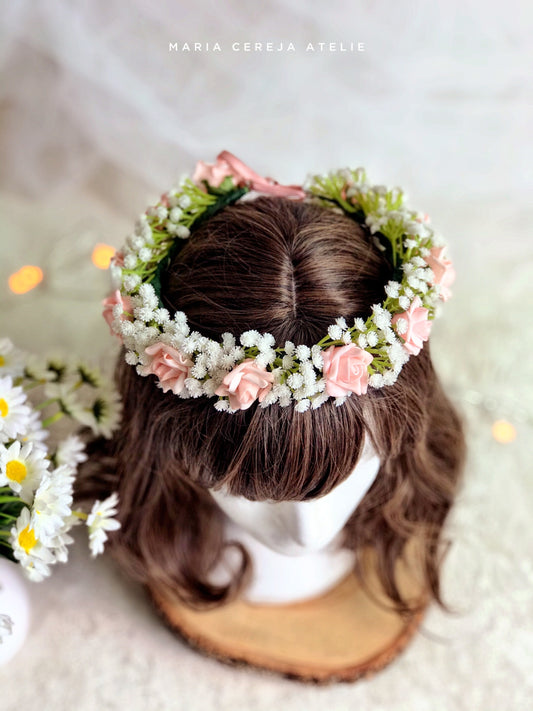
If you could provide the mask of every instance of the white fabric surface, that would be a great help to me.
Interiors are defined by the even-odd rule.
[[[424,209],[450,242],[459,277],[454,295],[434,329],[433,354],[440,373],[468,423],[469,459],[465,481],[450,522],[449,535],[456,541],[444,569],[445,596],[460,612],[450,617],[432,608],[421,633],[393,665],[372,680],[325,688],[306,686],[252,670],[225,666],[191,651],[162,626],[144,596],[105,559],[90,562],[83,540],[77,540],[68,566],[59,566],[49,581],[29,587],[33,603],[33,623],[26,646],[0,674],[3,709],[50,710],[161,709],[350,709],[424,711],[527,711],[533,697],[533,609],[531,437],[533,433],[531,293],[533,262],[531,193],[533,188],[531,47],[532,13],[528,2],[297,2],[143,2],[38,0],[11,2],[4,7],[0,40],[1,164],[0,330],[22,346],[39,352],[55,347],[109,363],[113,349],[97,303],[108,282],[88,261],[97,240],[120,245],[138,213],[198,159],[212,160],[221,148],[232,150],[256,170],[286,182],[300,182],[306,172],[363,164],[375,181],[406,186],[414,207]],[[27,262],[43,266],[46,282],[23,297],[8,293],[6,276]],[[232,41],[293,41],[299,49],[295,54],[231,52]],[[365,53],[305,54],[307,41],[365,41]],[[221,42],[223,53],[168,53],[168,42]],[[507,417],[517,428],[517,441],[503,446],[491,438],[491,422]]]

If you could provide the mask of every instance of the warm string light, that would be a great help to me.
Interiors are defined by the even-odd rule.
[[[515,427],[509,422],[505,420],[496,420],[492,426],[492,435],[497,442],[504,444],[510,443],[515,440],[517,435]]]
[[[43,272],[40,267],[29,265],[25,265],[16,272],[10,275],[8,279],[8,285],[11,291],[16,294],[23,294],[28,292],[37,286],[43,279]]]
[[[116,252],[115,248],[109,245],[101,243],[98,243],[94,248],[92,254],[92,261],[95,266],[100,269],[105,270],[109,268],[110,261]]]

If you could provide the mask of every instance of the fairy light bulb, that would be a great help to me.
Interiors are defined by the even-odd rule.
[[[515,440],[517,435],[515,427],[509,422],[505,420],[498,420],[493,423],[492,428],[492,435],[497,442],[504,444],[509,443]]]
[[[10,275],[8,279],[8,285],[11,291],[16,294],[23,294],[28,292],[37,286],[43,279],[43,271],[39,266],[25,265],[16,272]]]
[[[116,249],[108,244],[98,243],[94,248],[92,254],[92,261],[95,266],[100,269],[105,270],[109,268],[110,262],[116,251]]]

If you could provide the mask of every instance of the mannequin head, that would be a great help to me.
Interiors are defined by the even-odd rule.
[[[215,410],[209,398],[182,399],[158,389],[152,377],[141,377],[119,357],[116,376],[124,401],[123,429],[88,469],[84,491],[119,490],[121,528],[114,539],[113,552],[131,575],[191,604],[223,602],[237,592],[245,580],[251,560],[240,544],[241,564],[230,584],[212,585],[207,578],[224,550],[223,521],[224,494],[250,502],[246,517],[263,501],[262,513],[269,510],[269,502],[285,502],[277,511],[293,512],[321,510],[321,498],[332,493],[332,501],[343,502],[345,490],[353,497],[324,538],[292,530],[293,543],[322,545],[335,529],[342,529],[343,543],[355,553],[370,545],[377,551],[381,579],[388,595],[399,608],[406,605],[395,582],[394,566],[408,539],[416,534],[423,542],[422,571],[432,595],[439,600],[438,572],[439,536],[453,497],[463,457],[463,439],[459,420],[436,379],[428,344],[405,364],[395,385],[350,398],[338,408],[331,399],[317,409],[298,414],[292,406],[251,407],[230,415]],[[291,339],[296,345],[316,343],[336,317],[368,317],[372,304],[380,303],[392,270],[365,228],[344,215],[314,205],[276,197],[262,197],[228,206],[198,227],[162,276],[162,298],[169,311],[184,310],[192,327],[217,340],[223,332],[241,333],[249,329],[272,333],[278,344]],[[365,442],[381,462],[375,481],[357,507],[357,492],[364,491]],[[310,503],[309,510],[289,506],[292,502]]]

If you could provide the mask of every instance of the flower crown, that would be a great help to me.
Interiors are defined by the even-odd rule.
[[[159,202],[140,216],[122,251],[116,253],[110,268],[115,291],[104,301],[104,317],[126,349],[125,359],[142,376],[155,375],[161,388],[183,398],[204,396],[216,397],[215,409],[231,412],[247,409],[257,400],[262,408],[277,403],[284,408],[294,401],[298,413],[320,406],[331,397],[340,406],[351,394],[363,395],[367,389],[393,385],[409,355],[417,355],[428,338],[439,300],[447,301],[455,274],[452,264],[445,256],[445,245],[429,226],[429,216],[405,208],[402,189],[368,185],[364,169],[344,169],[324,175],[310,176],[304,186],[283,186],[272,179],[259,176],[228,151],[222,151],[213,166],[199,161],[192,179],[184,178],[178,187],[162,195]],[[384,302],[372,306],[371,316],[348,323],[341,314],[328,329],[326,335],[315,345],[276,344],[272,334],[249,330],[236,337],[227,331],[218,342],[189,329],[186,316],[181,310],[171,315],[161,302],[161,273],[195,228],[227,205],[233,204],[252,191],[314,203],[348,216],[369,228],[375,242],[393,267],[393,279],[386,284]]]

